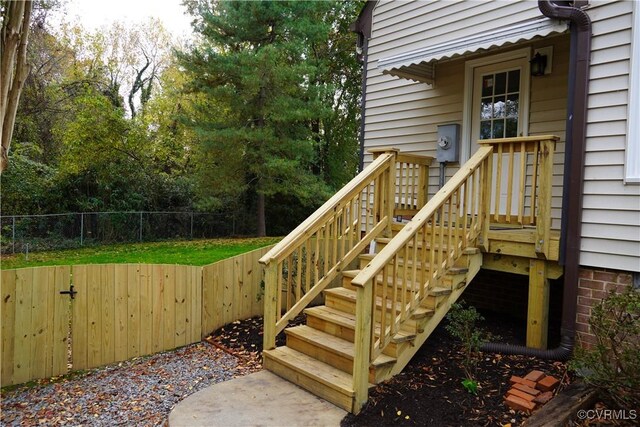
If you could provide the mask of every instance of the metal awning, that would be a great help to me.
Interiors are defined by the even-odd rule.
[[[562,33],[568,30],[568,22],[550,19],[546,17],[534,19],[461,38],[409,52],[379,60],[377,66],[383,73],[426,83],[432,84],[434,80],[435,62],[445,59],[450,59],[488,49],[531,40],[538,37],[544,37],[556,33]]]

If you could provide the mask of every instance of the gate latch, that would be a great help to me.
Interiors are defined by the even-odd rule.
[[[79,293],[78,292],[74,290],[74,285],[70,285],[70,289],[66,291],[61,291],[58,293],[62,294],[66,294],[70,295],[71,299],[74,299],[75,294]]]

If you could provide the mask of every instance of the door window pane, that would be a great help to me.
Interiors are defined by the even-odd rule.
[[[519,106],[520,74],[520,70],[511,70],[513,71],[486,74],[482,76],[482,96],[480,108],[480,139],[514,137],[518,135]]]
[[[504,72],[503,73],[499,73],[495,74],[495,95],[500,95],[505,93],[506,87],[506,82],[507,74],[508,73]]]
[[[520,82],[520,70],[513,70],[508,73],[508,92],[510,93],[519,92]]]

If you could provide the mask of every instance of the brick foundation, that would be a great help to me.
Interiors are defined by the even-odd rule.
[[[589,324],[589,318],[591,314],[592,307],[598,305],[610,293],[621,293],[627,288],[632,285],[632,273],[628,272],[606,269],[601,269],[581,268],[579,272],[577,311],[576,320],[577,344],[589,349],[595,342],[595,337],[591,332]]]

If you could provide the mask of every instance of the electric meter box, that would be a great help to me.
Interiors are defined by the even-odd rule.
[[[460,131],[460,124],[448,124],[446,125],[437,125],[437,132],[438,136],[437,145],[436,160],[441,163],[445,162],[450,163],[459,162]]]

